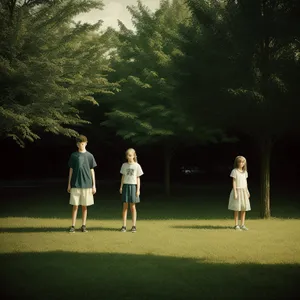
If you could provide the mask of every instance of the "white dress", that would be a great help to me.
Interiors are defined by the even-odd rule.
[[[249,198],[249,196],[247,184],[248,173],[247,171],[243,172],[242,172],[237,169],[233,169],[230,175],[230,177],[234,178],[236,179],[237,199],[235,199],[234,194],[234,190],[232,189],[230,194],[228,208],[229,210],[238,211],[247,211],[251,210]]]

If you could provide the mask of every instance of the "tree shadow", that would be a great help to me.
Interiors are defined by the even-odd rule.
[[[141,300],[152,299],[243,299],[296,299],[299,285],[300,264],[284,264],[274,265],[247,263],[234,264],[222,263],[213,263],[204,258],[197,259],[149,255],[139,255],[119,253],[83,253],[54,251],[56,252],[24,253],[12,253],[0,254],[0,263],[2,268],[0,297],[4,299],[119,299]]]
[[[207,230],[217,230],[222,229],[220,230],[227,229],[225,230],[231,229],[232,231],[233,227],[231,226],[223,226],[205,225],[185,225],[187,226],[181,225],[177,225],[175,226],[171,226],[171,228],[182,229],[190,229]]]
[[[63,227],[8,227],[6,228],[0,228],[0,233],[35,233],[42,232],[67,232],[68,234],[69,228]],[[89,232],[98,231],[119,231],[120,228],[100,227],[89,227],[87,228]],[[80,227],[78,227],[77,229],[76,227],[76,232],[80,232]]]

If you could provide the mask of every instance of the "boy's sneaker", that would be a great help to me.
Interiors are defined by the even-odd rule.
[[[122,232],[126,232],[126,227],[124,226],[122,226],[120,230]]]
[[[241,230],[248,231],[248,228],[244,225],[243,224],[240,228]]]
[[[132,226],[131,231],[132,233],[136,233],[136,226]]]
[[[85,225],[82,225],[81,227],[81,231],[84,232],[88,232]]]
[[[71,226],[69,230],[69,233],[75,233],[75,227],[73,226]]]
[[[242,230],[241,229],[239,225],[235,225],[237,226],[234,226],[234,229],[238,231]]]

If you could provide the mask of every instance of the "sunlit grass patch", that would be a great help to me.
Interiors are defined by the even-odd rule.
[[[256,207],[247,215],[246,224],[250,231],[240,232],[233,230],[232,215],[221,202],[199,202],[195,201],[177,202],[143,202],[138,208],[137,234],[118,232],[122,224],[120,219],[121,205],[116,201],[102,201],[90,208],[87,223],[88,233],[79,232],[81,221],[79,212],[75,234],[68,233],[72,208],[58,198],[52,202],[50,197],[47,201],[38,201],[31,199],[18,205],[11,203],[0,215],[0,262],[2,270],[1,296],[7,295],[11,298],[52,299],[159,299],[233,299],[252,298],[263,299],[292,298],[298,291],[298,282],[300,275],[300,220],[296,210],[287,209],[289,218],[278,217],[267,220],[262,220],[256,217],[257,213]],[[130,213],[127,228],[131,227]]]
[[[204,258],[210,262],[245,263],[300,263],[300,245],[299,241],[300,231],[300,221],[279,219],[267,220],[248,220],[247,225],[250,231],[244,232],[239,232],[232,229],[232,220],[139,220],[136,235],[129,232],[123,233],[119,232],[121,225],[120,220],[89,220],[87,224],[89,232],[85,233],[80,232],[80,219],[78,219],[77,230],[74,235],[67,232],[70,220],[66,219],[11,218],[2,218],[0,222],[1,228],[1,244],[0,249],[2,253],[21,252],[39,252],[54,251],[93,252],[143,254],[159,255],[177,257]],[[129,219],[127,228],[130,230],[131,223]]]

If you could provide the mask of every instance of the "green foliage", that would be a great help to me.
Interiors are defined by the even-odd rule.
[[[296,78],[300,77],[299,58],[299,51],[300,29],[299,22],[300,2],[287,0],[240,0],[208,1],[186,0],[193,14],[193,26],[186,27],[182,32],[183,36],[182,50],[184,54],[177,64],[180,71],[177,76],[177,90],[179,94],[187,96],[185,100],[181,102],[183,108],[195,123],[224,128],[240,133],[251,135],[259,144],[261,156],[261,216],[268,219],[271,215],[270,210],[270,161],[272,148],[274,141],[283,135],[295,130],[300,130],[298,113],[300,106],[297,96],[300,90]]]
[[[120,92],[113,97],[113,110],[107,114],[108,120],[102,124],[117,128],[117,134],[136,143],[152,143],[164,141],[169,142],[177,140],[188,140],[192,135],[192,128],[178,106],[174,89],[175,82],[173,77],[174,69],[174,59],[182,54],[178,47],[179,27],[189,22],[190,15],[183,1],[161,1],[160,8],[153,13],[138,0],[137,6],[128,7],[136,30],[132,31],[128,29],[119,21],[120,29],[117,33],[119,41],[119,45],[112,62],[112,66],[117,72],[112,76],[112,80],[120,82]]]
[[[0,33],[0,137],[11,137],[23,147],[26,140],[32,141],[39,138],[38,132],[42,130],[48,132],[73,136],[78,133],[71,127],[88,122],[81,119],[77,107],[78,103],[85,101],[97,105],[93,95],[103,93],[111,93],[113,85],[109,83],[106,76],[109,71],[107,53],[112,45],[110,32],[99,34],[100,21],[94,25],[75,23],[72,20],[76,15],[94,8],[102,8],[102,1],[90,0],[63,1],[55,0],[51,1],[0,1],[0,27],[4,29]]]
[[[257,138],[266,137],[277,138],[294,127],[298,117],[295,113],[299,108],[299,102],[296,96],[299,92],[299,88],[295,78],[299,78],[299,48],[300,28],[296,13],[300,11],[299,2],[285,0],[271,1],[267,0],[207,1],[187,0],[193,15],[193,26],[187,28],[183,31],[184,41],[182,48],[184,55],[178,65],[181,72],[178,77],[179,86],[178,91],[182,95],[188,96],[181,104],[195,122],[203,122],[220,126],[249,134]]]

